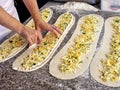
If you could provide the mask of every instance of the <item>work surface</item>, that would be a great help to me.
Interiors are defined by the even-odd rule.
[[[27,73],[25,73],[13,70],[12,68],[12,64],[16,57],[18,57],[20,54],[20,53],[13,58],[3,63],[0,63],[0,90],[120,90],[120,88],[116,88],[108,87],[96,82],[90,75],[89,70],[89,68],[86,72],[85,70],[84,74],[74,79],[70,80],[62,80],[55,78],[49,74],[49,62],[44,66],[41,68],[35,71]],[[59,48],[57,50],[54,55],[63,47],[72,34],[73,30],[75,27],[75,25],[71,30],[65,39],[67,41],[63,41]],[[98,12],[95,14],[99,14],[103,16],[105,17],[103,18],[107,18],[108,16],[112,16],[115,14],[110,13]],[[48,2],[43,8],[53,5],[61,5],[61,3],[58,3]],[[86,12],[82,13],[81,12],[81,16],[85,14],[89,14],[91,12],[84,13]],[[22,53],[24,51],[20,52]],[[102,39],[102,34],[101,37]]]

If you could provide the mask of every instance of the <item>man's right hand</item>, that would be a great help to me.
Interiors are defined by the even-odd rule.
[[[29,43],[31,45],[35,43],[37,43],[37,34],[36,30],[33,29],[26,26],[24,26],[21,28],[21,32],[19,34],[25,38]]]

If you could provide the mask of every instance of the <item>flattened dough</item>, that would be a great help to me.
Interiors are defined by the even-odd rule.
[[[0,56],[2,56],[3,55],[6,56],[3,59],[0,57],[1,59],[0,59],[0,62],[3,62],[13,57],[21,51],[27,46],[28,43],[26,41],[24,38],[21,37],[20,35],[16,34],[12,36],[9,39],[6,40],[0,45]],[[20,39],[19,37],[21,37],[22,40],[19,41],[16,40]],[[22,41],[23,42],[22,45],[20,45]],[[8,53],[6,55],[4,53]],[[16,37],[18,38],[15,40]],[[10,43],[10,40],[12,43]],[[15,47],[17,45],[17,47]],[[8,49],[10,49],[8,50]],[[3,51],[1,52],[1,51]],[[14,43],[13,43],[14,42]],[[15,45],[14,45],[15,44]],[[8,52],[9,51],[9,52]],[[2,54],[2,55],[1,55]]]
[[[32,69],[26,70],[21,67],[21,63],[23,62],[23,58],[27,57],[27,56],[34,51],[32,50],[38,46],[36,44],[34,47],[34,45],[27,50],[19,57],[13,62],[12,68],[15,70],[21,71],[24,72],[30,72],[36,70],[40,68],[48,62],[58,47],[66,35],[67,33],[70,29],[74,23],[75,22],[75,18],[71,13],[72,17],[71,22],[69,23],[67,27],[64,31],[62,35],[61,35],[59,39],[54,46],[53,50],[52,48],[51,51],[48,55],[49,56],[45,57],[44,61],[43,61],[39,63],[33,67],[30,68]],[[64,14],[60,15],[55,24],[57,26],[59,23],[63,15],[66,14],[65,12]],[[50,34],[52,32],[48,32],[46,36]]]
[[[89,15],[83,16],[83,17],[79,19],[76,30],[75,31],[69,41],[60,51],[61,52],[58,52],[56,56],[51,60],[49,67],[49,73],[53,76],[59,79],[65,79],[65,80],[69,79],[73,79],[77,77],[82,74],[83,74],[84,71],[88,68],[94,53],[96,49],[97,42],[102,28],[104,21],[104,19],[100,16],[96,14],[90,14],[90,15],[94,15],[98,17],[99,19],[99,23],[98,25],[99,27],[97,31],[98,31],[97,33],[97,37],[96,37],[94,42],[92,44],[91,49],[87,52],[82,61],[84,62],[80,64],[80,67],[82,68],[76,68],[76,72],[71,74],[67,74],[61,73],[60,69],[59,71],[59,66],[61,63],[61,57],[62,57],[67,54],[68,47],[69,48],[74,44],[74,40],[76,37],[76,36],[81,34],[80,28],[81,29],[80,25],[83,21],[85,17],[89,16]]]
[[[116,17],[111,17],[109,18],[105,21],[105,31],[103,39],[101,46],[99,50],[96,54],[90,66],[90,72],[93,78],[98,82],[104,85],[114,87],[120,87],[120,81],[113,82],[107,81],[108,82],[103,82],[100,77],[101,75],[100,70],[102,70],[103,69],[102,64],[100,60],[103,58],[106,59],[106,56],[104,56],[110,52],[110,49],[111,45],[110,44],[112,36],[113,31],[113,27],[112,27],[111,23],[114,19]]]

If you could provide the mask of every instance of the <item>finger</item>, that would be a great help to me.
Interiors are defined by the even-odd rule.
[[[54,28],[59,34],[63,35],[61,34],[63,33],[61,29],[60,29],[56,26],[55,25],[51,25],[53,29]]]
[[[34,42],[35,44],[35,35],[31,35],[30,38],[33,44]]]
[[[54,29],[50,30],[58,37],[59,36],[57,31]]]
[[[37,32],[35,30],[34,39],[34,43],[37,43]]]
[[[37,41],[38,44],[42,43],[42,35],[41,31],[37,31],[37,39],[38,43]]]
[[[31,33],[28,34],[30,35],[28,35],[30,39],[31,39],[33,43],[37,43],[37,33],[34,29]]]
[[[53,32],[57,37],[59,36],[58,32],[50,25],[52,27],[49,27],[49,31]]]
[[[26,38],[29,43],[29,47],[30,46],[33,44],[35,43],[31,40],[33,39],[27,38]]]

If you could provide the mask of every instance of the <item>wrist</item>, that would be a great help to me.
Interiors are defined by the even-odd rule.
[[[41,14],[34,16],[33,19],[35,23],[43,22],[44,21],[40,15]]]
[[[25,31],[25,26],[24,25],[20,25],[17,32],[18,34],[22,35],[23,31],[24,29]]]

